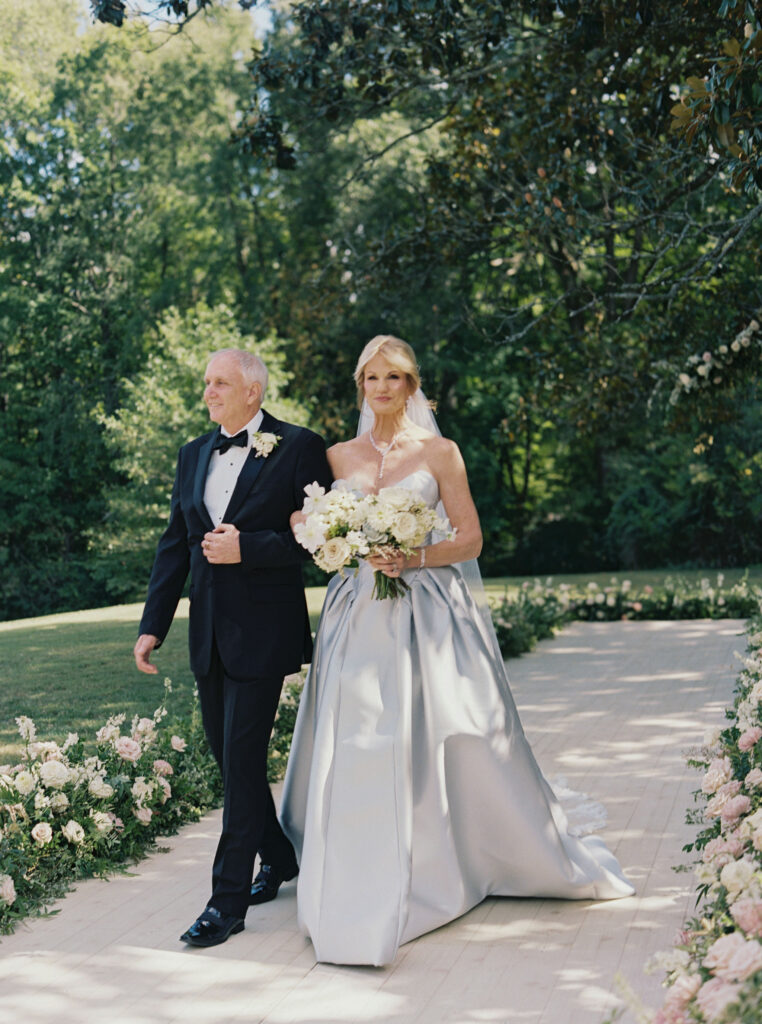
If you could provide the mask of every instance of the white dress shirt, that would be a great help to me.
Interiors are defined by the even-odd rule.
[[[245,428],[248,432],[248,443],[245,447],[231,446],[224,454],[217,450],[212,452],[205,487],[204,502],[215,528],[224,521],[224,515],[233,493],[239,474],[251,450],[251,435],[258,430],[264,417],[261,408]],[[230,436],[227,431],[221,428],[221,435]]]

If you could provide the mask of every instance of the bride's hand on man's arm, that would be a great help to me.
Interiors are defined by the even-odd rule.
[[[307,517],[305,513],[301,510],[297,510],[292,512],[290,518],[290,525],[292,532],[293,532],[296,525],[300,524],[305,522]]]

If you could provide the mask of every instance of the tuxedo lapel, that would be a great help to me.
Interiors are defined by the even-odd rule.
[[[200,448],[194,479],[193,502],[194,506],[204,522],[208,524],[210,531],[214,528],[204,501],[205,488],[209,465],[217,432],[212,432],[209,437]]]
[[[277,460],[279,449],[277,445],[268,456],[257,456],[256,451],[252,448],[241,470],[229,503],[225,512],[223,521],[228,523],[232,522],[242,503],[253,487],[263,469]],[[263,410],[263,419],[260,425],[259,432],[272,433],[277,434],[280,423],[269,414]]]

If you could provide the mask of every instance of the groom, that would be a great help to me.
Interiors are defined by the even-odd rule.
[[[332,480],[322,439],[311,431],[277,420],[260,408],[267,384],[267,369],[257,356],[239,349],[226,349],[212,354],[206,370],[204,400],[219,428],[184,445],[179,453],[168,526],[159,541],[134,654],[138,670],[156,673],[149,657],[167,635],[189,571],[191,575],[189,638],[191,668],[196,678],[206,736],[223,773],[224,795],[222,831],[213,865],[212,892],[206,909],[180,938],[193,946],[214,946],[243,929],[247,906],[274,898],[281,883],[297,875],[298,867],[292,846],[280,828],[266,777],[266,755],[284,675],[297,671],[311,656],[311,636],[301,572],[304,553],[291,535],[290,514],[302,506],[305,486],[315,480],[327,488]],[[253,865],[258,851],[263,867],[252,885]]]

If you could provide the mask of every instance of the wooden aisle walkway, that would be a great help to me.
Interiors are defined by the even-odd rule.
[[[610,821],[602,833],[638,890],[635,898],[600,904],[528,899],[489,899],[461,919],[402,948],[395,964],[385,969],[315,965],[310,944],[296,930],[294,883],[285,886],[277,900],[248,914],[246,931],[213,950],[190,950],[177,940],[204,903],[219,821],[218,811],[168,841],[168,853],[157,853],[137,866],[134,876],[84,882],[60,904],[58,916],[30,921],[0,943],[0,1020],[5,1024],[233,1024],[600,1024],[619,1003],[613,992],[615,974],[621,972],[646,1004],[658,1005],[661,978],[643,975],[643,963],[653,952],[666,948],[693,905],[692,876],[671,870],[685,859],[680,847],[694,835],[683,819],[699,780],[683,763],[683,750],[700,741],[707,728],[722,725],[738,668],[733,652],[744,650],[743,622],[689,622],[576,624],[532,654],[508,663],[514,691],[528,737],[548,778],[563,777],[570,788],[586,792],[606,805]]]

